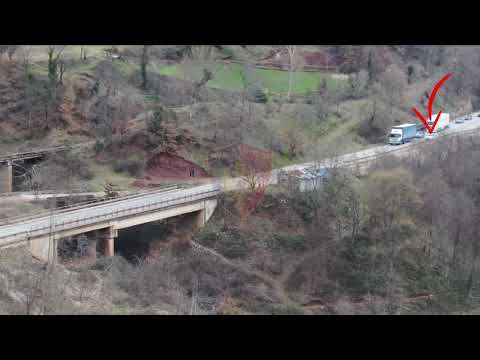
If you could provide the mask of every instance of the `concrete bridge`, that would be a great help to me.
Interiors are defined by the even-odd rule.
[[[33,256],[47,262],[55,262],[57,258],[58,241],[63,238],[92,232],[96,235],[89,245],[95,253],[97,246],[97,239],[102,239],[101,247],[107,257],[115,254],[115,239],[118,234],[118,230],[134,226],[187,214],[185,226],[199,227],[204,225],[212,215],[217,205],[216,197],[221,191],[221,186],[210,184],[184,189],[178,189],[146,193],[104,202],[98,205],[89,205],[76,207],[21,219],[15,219],[10,223],[0,226],[0,248],[24,245],[28,245]]]

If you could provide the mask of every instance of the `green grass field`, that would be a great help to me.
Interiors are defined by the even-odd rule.
[[[243,89],[244,85],[243,75],[244,67],[239,64],[225,64],[214,70],[215,74],[215,78],[208,82],[208,87],[234,91],[239,91]],[[264,69],[253,69],[250,81],[255,82],[261,87],[271,93],[282,94],[288,92],[288,78],[289,76],[287,71]],[[293,84],[293,93],[304,93],[310,91],[316,91],[322,80],[325,79],[328,87],[335,87],[336,81],[329,73],[313,72],[303,72],[299,71],[294,73]],[[200,78],[202,73],[203,68],[201,65],[185,64],[178,64],[161,67],[159,70],[160,74],[185,79],[196,80]]]

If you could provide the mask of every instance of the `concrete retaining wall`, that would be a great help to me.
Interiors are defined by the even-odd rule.
[[[3,163],[4,164],[0,164],[0,193],[8,193],[12,192],[13,181],[12,174],[12,168],[11,164]]]

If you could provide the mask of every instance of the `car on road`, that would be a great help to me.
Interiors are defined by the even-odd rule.
[[[416,133],[416,138],[420,138],[418,139],[424,138],[426,129],[424,125],[422,124],[417,124]]]
[[[464,123],[464,118],[460,117],[458,118],[456,118],[455,121],[456,124],[460,124]]]
[[[424,138],[426,139],[424,140],[430,140],[435,138],[438,137],[438,133],[437,132],[434,132],[430,133],[426,133]]]
[[[416,137],[417,138],[419,139],[424,138],[425,134],[425,130],[424,129],[418,130],[417,128]]]
[[[468,115],[466,116],[465,116],[464,120],[466,120],[467,121],[472,120],[472,115]]]

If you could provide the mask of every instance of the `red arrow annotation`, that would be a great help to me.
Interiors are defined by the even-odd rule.
[[[429,98],[428,109],[428,117],[430,121],[432,117],[432,108],[433,104],[436,94],[440,88],[447,79],[452,76],[452,73],[448,73],[437,83],[432,92]],[[441,111],[438,113],[432,127],[429,126],[428,123],[420,112],[414,107],[413,106],[413,110],[415,113],[426,127],[428,132],[431,133],[433,132],[440,117],[441,113]]]

